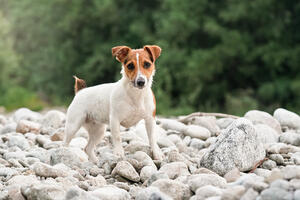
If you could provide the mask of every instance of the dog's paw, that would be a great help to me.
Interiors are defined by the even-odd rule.
[[[122,158],[125,157],[124,154],[124,149],[121,147],[117,147],[115,148],[114,149],[114,154],[117,156]]]

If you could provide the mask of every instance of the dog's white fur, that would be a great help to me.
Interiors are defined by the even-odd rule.
[[[114,147],[114,153],[119,156],[124,157],[124,152],[120,136],[120,126],[129,127],[133,126],[141,120],[144,119],[150,145],[154,159],[162,160],[162,153],[157,144],[155,133],[155,119],[153,115],[153,111],[155,107],[153,100],[153,94],[151,88],[154,71],[151,76],[146,82],[145,88],[139,89],[134,87],[132,83],[126,76],[122,69],[122,77],[118,82],[98,85],[93,87],[89,87],[81,90],[77,93],[69,107],[67,113],[65,132],[65,145],[67,146],[78,130],[82,125],[86,128],[89,134],[89,140],[85,150],[91,161],[96,163],[97,159],[94,150],[103,137],[106,129],[106,125],[110,125],[112,140]]]

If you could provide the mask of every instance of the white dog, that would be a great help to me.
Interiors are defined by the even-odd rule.
[[[97,160],[94,151],[96,145],[100,142],[104,135],[106,128],[106,124],[110,125],[112,140],[114,147],[114,154],[123,157],[124,151],[121,143],[120,132],[120,125],[128,128],[136,124],[144,118],[147,132],[154,159],[162,160],[162,153],[157,144],[155,133],[155,120],[156,104],[154,95],[151,89],[152,81],[155,71],[155,60],[160,56],[161,48],[154,45],[148,45],[141,49],[132,49],[126,46],[119,46],[112,48],[112,53],[118,61],[122,63],[122,77],[118,82],[98,85],[96,86],[85,88],[85,82],[75,76],[75,90],[76,94],[68,109],[65,130],[65,145],[68,145],[80,127],[83,126],[88,130],[89,136],[89,140],[85,150],[91,161],[96,162]]]

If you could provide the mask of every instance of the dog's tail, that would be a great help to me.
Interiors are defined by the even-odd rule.
[[[87,86],[86,87],[86,82],[84,80],[80,79],[76,76],[74,74],[73,78],[74,76],[75,82],[74,88],[75,94],[82,89],[86,88]]]

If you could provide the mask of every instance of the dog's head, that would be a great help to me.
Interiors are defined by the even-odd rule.
[[[160,56],[161,50],[160,46],[152,45],[147,45],[140,49],[132,49],[126,46],[119,46],[112,48],[112,55],[115,56],[118,61],[122,63],[124,75],[130,80],[134,87],[141,89],[148,85],[152,85],[152,78],[155,72],[155,60]]]

